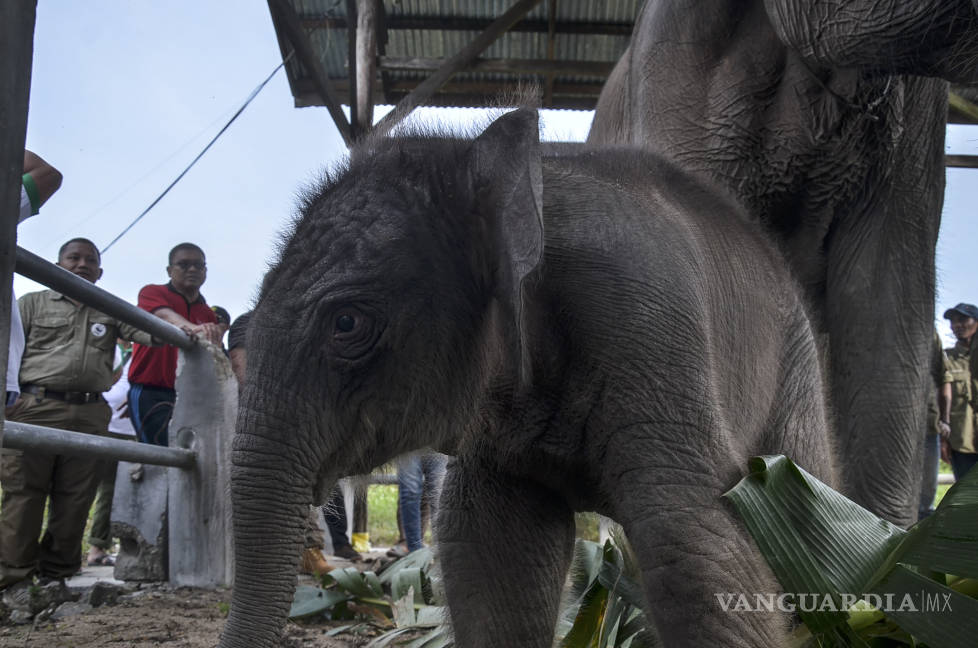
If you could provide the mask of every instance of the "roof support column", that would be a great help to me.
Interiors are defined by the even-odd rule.
[[[301,27],[300,22],[289,0],[268,0],[270,11],[282,26],[282,30],[295,50],[299,60],[309,72],[325,105],[345,143],[350,146],[353,140],[350,124],[342,110],[340,100],[329,79],[322,63],[316,55],[308,36]]]
[[[556,22],[557,0],[548,0],[548,25],[547,48],[547,60],[552,62],[555,58],[555,44]],[[552,107],[553,99],[554,73],[548,73],[545,78],[543,106],[548,107]]]
[[[357,39],[356,23],[357,9],[357,0],[346,0],[346,16],[348,49],[347,56],[349,75],[349,93],[348,104],[350,108],[350,116],[351,132],[354,140],[358,139],[363,128],[356,109],[357,85],[357,59],[356,55]]]
[[[356,98],[354,114],[356,115],[360,130],[357,136],[370,131],[373,124],[373,88],[376,71],[378,15],[377,0],[357,0],[356,57],[355,78]]]

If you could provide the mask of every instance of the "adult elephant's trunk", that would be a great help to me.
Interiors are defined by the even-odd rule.
[[[235,546],[235,578],[230,615],[221,639],[220,648],[259,648],[277,646],[294,595],[299,558],[311,497],[311,472],[306,462],[297,460],[294,445],[281,439],[296,438],[298,428],[282,418],[251,415],[246,406],[241,409],[232,457],[231,488]],[[286,429],[292,434],[282,435]]]

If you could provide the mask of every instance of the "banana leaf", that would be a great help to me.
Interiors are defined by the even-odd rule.
[[[358,598],[382,598],[384,593],[380,580],[374,572],[368,571],[362,573],[353,567],[333,569],[327,575],[334,580],[339,587]]]
[[[379,579],[382,584],[389,585],[399,572],[406,569],[417,569],[426,572],[432,563],[433,555],[430,547],[423,547],[395,561],[386,567],[379,576]]]
[[[412,588],[408,587],[403,596],[394,598],[391,607],[394,622],[397,627],[404,627],[413,626],[416,622],[416,618],[414,606],[414,594]]]
[[[950,490],[932,517],[906,532],[870,513],[808,474],[783,456],[751,458],[749,475],[725,495],[734,505],[785,592],[830,597],[837,610],[799,611],[799,615],[811,633],[810,646],[874,646],[884,633],[898,643],[924,642],[931,648],[961,648],[973,646],[978,635],[978,602],[943,585],[944,578],[932,579],[927,574],[952,568],[960,575],[974,575],[978,554],[978,473],[974,473]],[[880,621],[879,613],[860,603],[850,608],[844,604],[854,596],[865,596],[883,606],[887,619]],[[948,597],[951,610],[921,609],[926,601],[944,601]],[[904,597],[919,602],[912,612]]]
[[[421,568],[406,568],[398,571],[390,581],[391,595],[395,600],[402,598],[408,591],[413,589],[413,603],[420,605],[425,605],[423,590],[424,577]]]
[[[637,566],[630,564],[632,559],[623,536],[619,536],[616,543],[609,540],[604,545],[582,540],[577,540],[569,581],[567,603],[560,616],[557,631],[559,645],[563,648],[638,648],[649,644],[648,624],[641,607],[644,601],[642,590],[629,574],[637,573]]]
[[[289,614],[289,619],[297,619],[310,617],[324,612],[337,604],[351,600],[352,596],[346,592],[335,590],[325,590],[319,587],[301,585],[297,587],[292,605]]]

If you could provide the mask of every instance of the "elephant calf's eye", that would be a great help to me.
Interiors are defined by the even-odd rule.
[[[356,323],[355,317],[347,314],[343,314],[337,317],[335,327],[337,331],[347,333],[353,330]]]
[[[375,317],[372,309],[365,309],[355,305],[345,305],[334,311],[331,317],[330,346],[337,356],[350,360],[354,360],[366,354],[373,348],[383,328],[382,323]]]

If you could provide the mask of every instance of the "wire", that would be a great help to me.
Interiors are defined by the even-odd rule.
[[[189,171],[227,130],[281,68],[294,56],[294,49],[283,60],[252,92],[242,105],[222,128],[190,163],[163,191],[157,198],[109,243],[99,252],[103,255],[157,205],[167,194]]]
[[[114,204],[167,163],[176,157],[207,133],[211,131],[215,125],[226,120],[228,115],[234,111],[234,107],[224,110],[221,114],[157,164],[147,171],[108,201],[79,219],[42,245],[41,248],[49,248],[53,246],[58,246],[74,231],[97,216],[101,215],[106,208]]]

